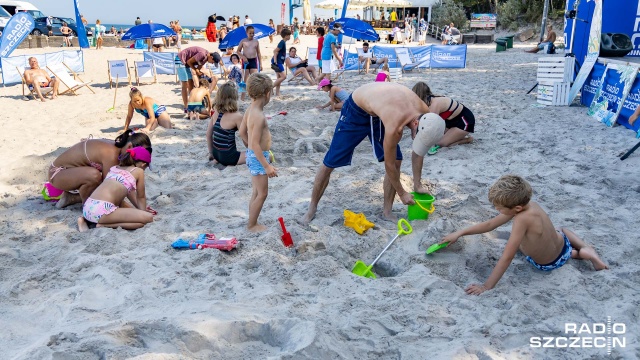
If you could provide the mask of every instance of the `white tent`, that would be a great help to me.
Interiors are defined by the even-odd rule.
[[[369,6],[392,7],[412,7],[412,2],[408,0],[350,0],[349,4],[368,7]]]
[[[337,9],[342,9],[344,4],[344,0],[326,0],[319,3],[314,6],[316,8],[332,10]],[[363,8],[362,6],[354,5],[351,3],[354,1],[350,1],[349,6],[348,4],[347,10],[359,10]]]

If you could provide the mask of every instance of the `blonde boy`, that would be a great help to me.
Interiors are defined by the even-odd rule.
[[[489,191],[489,199],[501,214],[487,221],[450,234],[444,237],[441,243],[453,244],[462,236],[489,232],[513,219],[514,220],[511,234],[501,257],[487,280],[482,285],[474,284],[468,286],[466,290],[467,294],[478,295],[485,291],[493,288],[500,279],[510,264],[518,249],[527,255],[526,259],[537,268],[544,271],[550,271],[560,267],[570,258],[587,260],[591,261],[596,270],[608,269],[607,265],[601,260],[593,248],[589,246],[573,232],[565,228],[555,229],[550,219],[546,213],[537,203],[530,201],[532,194],[532,189],[528,182],[519,176],[511,175],[505,175],[492,185]]]
[[[211,111],[212,103],[209,90],[210,85],[207,79],[202,78],[199,82],[199,87],[192,90],[189,95],[189,99],[187,108],[189,120],[206,119],[210,117]]]
[[[246,152],[246,162],[252,177],[252,194],[249,205],[249,218],[247,228],[254,233],[265,230],[266,226],[257,223],[258,217],[268,194],[268,178],[277,176],[277,169],[271,165],[272,159],[270,158],[271,136],[263,110],[270,100],[273,82],[266,74],[256,73],[249,76],[247,83],[247,91],[252,101],[244,116],[240,129],[240,136],[248,145]]]

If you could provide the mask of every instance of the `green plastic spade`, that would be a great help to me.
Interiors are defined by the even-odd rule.
[[[404,219],[400,219],[398,222],[398,232],[395,237],[391,240],[377,257],[370,265],[366,265],[363,261],[357,260],[352,269],[352,273],[361,276],[375,279],[376,275],[371,270],[376,263],[381,257],[385,251],[389,248],[400,235],[406,235],[412,233],[412,228],[408,221]]]

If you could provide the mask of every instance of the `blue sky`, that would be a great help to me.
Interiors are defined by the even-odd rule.
[[[100,19],[102,23],[113,24],[132,24],[138,15],[142,21],[152,20],[155,22],[167,24],[172,20],[178,19],[182,25],[200,26],[205,27],[209,15],[213,13],[227,17],[238,15],[243,19],[245,15],[249,15],[256,23],[267,23],[271,17],[278,24],[280,20],[280,5],[282,1],[276,0],[248,0],[204,2],[187,2],[183,3],[172,0],[110,0],[106,1],[86,0],[80,0],[80,11],[90,23],[94,23],[96,19]],[[26,0],[48,15],[74,18],[73,0]],[[312,14],[316,14],[321,18],[333,16],[333,10],[314,9],[313,6],[322,0],[311,0]],[[297,8],[294,12],[294,16],[302,20],[302,8]],[[285,21],[288,22],[288,0],[284,0],[286,5],[285,16]],[[349,14],[356,14],[350,10]]]

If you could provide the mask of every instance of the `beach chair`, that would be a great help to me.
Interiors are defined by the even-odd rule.
[[[358,57],[362,56],[366,59],[362,61],[358,60],[358,74],[362,73],[363,72],[365,68],[364,63],[366,61],[370,61],[370,60],[373,56],[373,52],[371,51],[364,53],[362,48],[357,48]],[[383,65],[381,64],[371,64],[369,67],[370,70],[377,70]]]
[[[87,87],[91,92],[95,94],[95,92],[90,85],[91,81],[85,82],[72,70],[64,63],[57,64],[47,65],[47,67],[52,74],[64,85],[69,89],[63,91],[59,91],[60,95],[70,92],[77,96],[76,91],[83,87]]]
[[[22,68],[20,67],[16,67],[17,70],[21,77],[23,97],[27,98],[27,96],[25,91],[25,87],[30,90],[30,95],[36,100],[38,99],[36,90],[35,89],[32,85],[28,84],[27,83],[24,74],[25,71],[31,69],[30,67],[26,67]],[[50,93],[53,89],[53,87],[41,87],[41,92],[43,96],[45,96]]]
[[[116,79],[120,82],[126,79],[129,85],[131,86],[131,78],[127,60],[108,60],[108,71],[110,86],[111,89],[116,80]]]
[[[318,49],[316,48],[308,48],[307,51],[307,55],[306,57],[308,61],[308,64],[314,66],[314,67],[319,68],[319,60],[317,59]]]
[[[134,61],[134,66],[136,81],[139,87],[141,79],[147,79],[153,83],[157,83],[157,76],[155,66],[153,61]]]
[[[411,58],[408,48],[396,48],[395,50],[398,61],[399,61],[402,72],[408,71],[412,70],[420,65],[420,63],[414,62]]]

